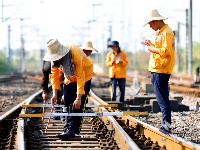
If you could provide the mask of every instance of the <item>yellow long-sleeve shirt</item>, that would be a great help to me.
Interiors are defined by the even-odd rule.
[[[55,80],[55,72],[60,73],[57,75],[56,76],[60,77],[59,78],[59,86],[61,83],[62,85],[64,81],[63,80],[64,72],[62,68],[55,68],[53,69],[54,73],[54,74],[49,74],[49,78],[51,83],[55,82],[57,79]],[[55,89],[58,89],[60,88],[60,86],[57,88]],[[53,80],[54,80],[54,81],[53,82]]]
[[[126,78],[126,67],[128,64],[128,60],[127,56],[125,52],[121,51],[115,56],[111,50],[107,55],[106,58],[106,66],[109,67],[109,77],[112,78]],[[116,57],[116,59],[122,61],[122,63],[120,64],[112,63],[112,57]]]
[[[70,45],[70,51],[72,58],[72,62],[74,66],[74,75],[72,76],[65,77],[65,79],[64,83],[67,84],[71,83],[72,82],[77,82],[77,94],[85,94],[84,88],[85,82],[86,82],[92,78],[93,74],[93,65],[89,59],[80,48],[74,45]],[[53,68],[51,69],[52,75],[52,79],[51,81],[53,90],[54,89],[58,89],[60,88],[59,77],[59,72],[58,68]]]
[[[85,82],[89,81],[92,77],[94,73],[93,72],[93,65],[89,58],[85,55],[83,59],[83,70],[85,78]],[[70,76],[66,78],[65,79],[64,83],[67,84],[68,84],[72,82],[77,82],[77,80],[76,76]]]
[[[172,74],[174,65],[175,63],[175,39],[174,34],[170,27],[167,24],[162,27],[157,35],[156,34],[154,46],[159,49],[159,54],[155,53],[151,53],[150,57],[149,66],[149,71],[154,72],[161,73]]]

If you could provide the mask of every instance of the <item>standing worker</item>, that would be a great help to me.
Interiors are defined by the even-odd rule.
[[[169,98],[169,91],[168,82],[171,74],[172,74],[175,62],[175,38],[174,34],[172,30],[168,25],[169,24],[165,24],[163,20],[169,19],[168,18],[161,16],[158,11],[155,9],[150,12],[150,15],[147,22],[144,26],[148,24],[149,24],[150,28],[151,28],[155,31],[159,30],[159,31],[155,37],[155,40],[153,44],[149,39],[145,40],[144,44],[147,45],[148,49],[151,53],[150,55],[149,66],[149,70],[151,73],[151,81],[153,86],[157,101],[160,107],[162,114],[162,121],[161,125],[159,129],[162,133],[168,134],[171,133],[171,108]]]
[[[120,98],[119,100],[122,105],[124,105],[125,90],[126,78],[126,67],[128,64],[128,59],[126,53],[120,49],[118,41],[113,41],[107,46],[111,47],[111,51],[107,54],[106,59],[106,66],[109,67],[109,73],[110,83],[112,88],[111,97],[111,101],[116,101],[116,90],[117,84],[118,84],[120,92]]]
[[[64,84],[64,97],[65,107],[67,107],[67,111],[74,113],[83,113],[87,101],[87,97],[89,93],[90,89],[91,81],[93,74],[93,65],[87,56],[83,51],[88,49],[88,54],[93,50],[98,51],[92,47],[92,43],[88,42],[82,50],[75,45],[69,45],[65,46],[61,45],[57,39],[50,39],[47,43],[48,50],[46,54],[43,59],[46,61],[50,61],[58,63],[63,67],[65,79]],[[70,116],[65,118],[64,132],[56,137],[63,139],[75,137],[75,135],[80,133],[82,117]],[[59,88],[59,75],[58,66],[51,69],[52,74],[51,77],[53,92],[53,96],[51,99],[53,105],[57,99],[57,91]]]

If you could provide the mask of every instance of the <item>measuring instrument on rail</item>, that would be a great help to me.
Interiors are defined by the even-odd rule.
[[[52,107],[52,104],[24,104],[20,107],[26,108],[24,107],[28,108],[41,107]],[[90,108],[91,107],[102,107],[106,108],[111,107],[116,107],[114,108],[118,107],[118,104],[114,104],[102,105],[88,104],[86,104],[86,107]],[[65,105],[61,105],[55,104],[57,105],[53,105],[53,107],[65,107]]]
[[[90,117],[94,116],[98,117],[105,116],[116,116],[131,115],[138,115],[136,116],[143,115],[148,115],[148,112],[144,112],[130,111],[125,111],[123,112],[100,112],[84,113],[49,113],[33,114],[19,114],[19,117],[23,118],[34,117],[47,117],[62,116],[82,116],[87,117],[92,116]]]
[[[104,116],[115,116],[132,115],[138,116],[141,115],[148,115],[148,112],[129,111],[119,112],[121,111],[115,112],[101,112],[83,113],[72,113],[68,111],[67,112],[67,107],[64,106],[66,105],[57,105],[59,104],[53,106],[53,107],[62,108],[62,112],[64,113],[54,112],[49,113],[33,114],[19,114],[19,117],[23,118],[30,117],[46,117],[63,116],[85,116],[83,117],[90,116],[99,116],[97,117]],[[22,107],[25,108],[43,107],[52,107],[52,105],[53,104],[23,104]],[[90,104],[86,104],[86,107],[102,107],[106,108],[111,107],[118,107],[118,104],[112,104],[100,105]]]

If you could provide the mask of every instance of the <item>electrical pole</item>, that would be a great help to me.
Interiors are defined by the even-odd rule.
[[[178,73],[180,70],[180,64],[181,64],[180,60],[181,62],[180,57],[180,22],[178,22],[178,28],[176,32],[175,30],[176,45],[175,43],[176,47],[176,72]]]
[[[189,15],[188,14],[188,9],[186,9],[186,42],[185,55],[185,71],[187,75],[188,71],[188,65],[189,67],[188,62],[188,52],[189,50],[188,51],[189,47],[189,27],[188,23],[189,25],[188,21],[189,23],[188,18]]]
[[[120,45],[124,45],[124,43],[122,41],[125,41],[122,39],[124,39],[126,35],[125,30],[125,9],[126,11],[125,6],[125,2],[126,1],[122,0],[122,5],[121,10],[122,8],[121,12],[122,16],[121,21],[122,19],[121,29],[121,42],[122,44]]]
[[[109,26],[109,40],[110,38],[109,43],[112,39],[112,26]]]
[[[25,53],[24,44],[23,31],[23,20],[21,17],[20,21],[21,19],[21,73],[24,73],[25,71]]]
[[[11,54],[10,41],[10,25],[8,25],[8,68],[7,72],[10,73],[11,71],[11,60],[10,62],[11,58]]]
[[[105,69],[105,57],[106,59],[105,54],[105,49],[106,49],[104,45],[106,45],[105,42],[105,37],[103,33],[102,38],[102,44],[103,46],[102,51],[103,49],[102,56],[102,60],[101,58],[102,64],[102,70],[104,73]]]
[[[193,17],[192,12],[192,0],[190,0],[190,4],[189,15],[189,53],[188,58],[189,56],[188,61],[189,61],[188,64],[188,71],[189,75],[192,75],[192,71],[193,61],[192,54],[193,56],[192,50],[193,52],[193,46],[192,33],[193,29],[192,31],[192,15]]]
[[[3,8],[4,7],[3,0],[2,1],[2,6],[1,4],[2,12],[2,22],[4,22],[4,19]]]
[[[94,1],[95,0],[93,0],[92,7],[92,20],[89,20],[88,23],[88,37],[90,37],[90,23],[97,21],[95,19],[95,6],[99,6],[103,4],[95,4]]]
[[[8,31],[7,29],[8,33],[8,37],[7,41],[8,39],[7,44],[7,55],[8,59],[7,57],[8,61],[8,65],[7,72],[10,73],[11,71],[11,55],[10,40],[10,33],[11,29],[9,28],[11,28],[9,24],[7,27]],[[11,6],[9,5],[4,5],[4,4],[3,0],[2,1],[1,5],[2,3],[1,8],[2,12],[1,10],[2,16],[1,17],[2,23],[6,22],[9,18],[5,18],[4,20],[4,7],[7,6]]]
[[[138,64],[137,53],[137,40],[134,40],[134,47],[135,55],[133,52],[133,58],[134,56],[133,60],[133,64],[134,64],[136,69],[139,69],[137,68]]]
[[[23,30],[23,21],[26,19],[24,18],[12,18],[12,16],[8,17],[4,19],[4,7],[7,6],[11,6],[9,5],[4,5],[4,4],[3,0],[2,1],[2,22],[5,22],[9,20],[17,20],[15,19],[19,20],[20,19],[21,23],[21,44],[20,57],[21,55],[20,60],[21,58],[20,63],[20,68],[21,66],[20,71],[22,73],[24,73],[25,69],[25,54],[24,45]],[[11,54],[10,43],[10,24],[8,27],[8,71],[10,71],[10,58],[9,58]]]

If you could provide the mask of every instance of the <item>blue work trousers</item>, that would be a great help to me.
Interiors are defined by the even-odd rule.
[[[169,90],[168,83],[170,76],[170,74],[165,74],[152,72],[151,75],[152,75],[151,77],[151,81],[153,86],[154,92],[155,93],[158,104],[160,107],[162,114],[162,123],[164,123],[166,121],[171,124],[171,108],[169,98]]]
[[[67,112],[76,113],[83,113],[85,110],[86,103],[88,102],[87,95],[88,97],[90,89],[91,83],[91,78],[90,80],[86,82],[84,87],[85,93],[81,98],[81,104],[80,109],[76,109],[72,110],[72,106],[74,101],[76,100],[77,94],[77,83],[75,82],[71,82],[71,83],[67,85],[65,83],[64,88],[64,95],[65,107],[67,107]],[[64,132],[71,131],[69,132],[74,132],[75,134],[79,134],[81,129],[83,117],[81,116],[66,116],[65,119]]]
[[[56,104],[60,105],[61,104],[61,100],[63,93],[63,84],[60,84],[60,88],[57,92],[57,99]],[[56,110],[54,111],[61,109],[57,107],[53,108]],[[55,118],[55,117],[54,116],[54,118]]]
[[[61,104],[61,100],[63,93],[63,84],[60,84],[60,88],[57,92],[57,102],[56,100],[57,104]],[[55,109],[57,109],[56,107]]]
[[[110,83],[112,87],[112,90],[111,101],[116,101],[116,92],[117,84],[119,87],[120,93],[120,97],[119,101],[123,103],[124,102],[125,90],[126,79],[124,78],[110,78]]]

